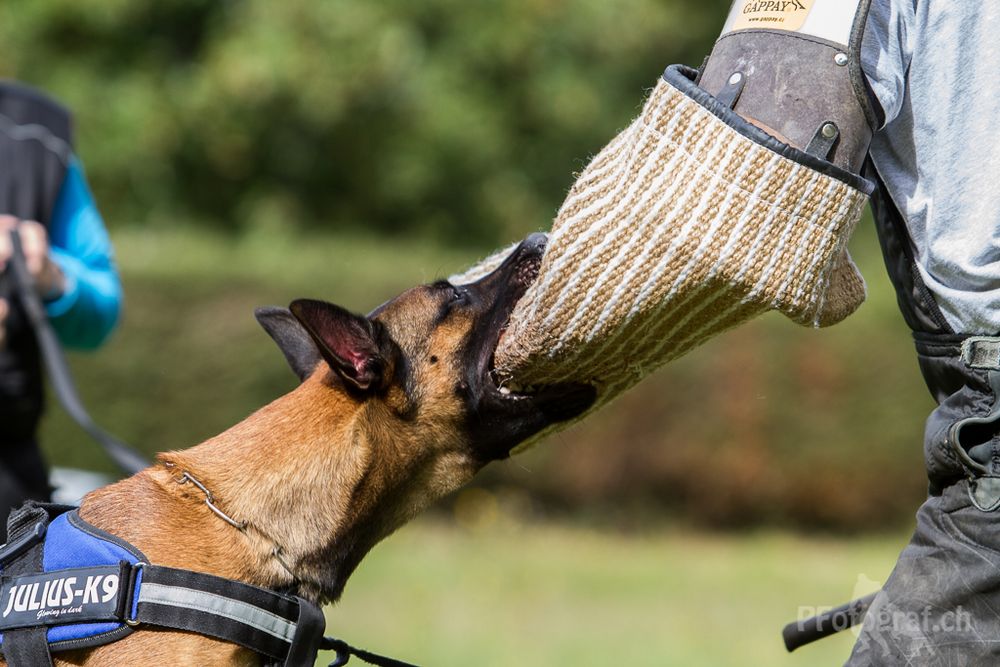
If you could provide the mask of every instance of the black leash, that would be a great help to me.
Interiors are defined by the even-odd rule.
[[[341,640],[330,637],[324,637],[319,650],[336,651],[336,658],[328,667],[341,667],[347,664],[352,656],[377,667],[416,667],[415,665],[391,658],[372,653],[352,646]]]
[[[141,454],[97,425],[83,405],[78,393],[58,339],[48,320],[41,299],[35,290],[33,281],[28,271],[19,234],[14,230],[10,235],[12,250],[8,271],[10,275],[13,292],[19,300],[40,348],[44,364],[58,400],[72,419],[93,439],[99,444],[116,465],[128,474],[133,474],[149,466],[149,461]]]

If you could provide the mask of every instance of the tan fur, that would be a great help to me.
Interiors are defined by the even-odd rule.
[[[417,288],[392,301],[378,316],[407,356],[418,388],[419,401],[399,387],[390,387],[383,397],[363,401],[353,398],[332,378],[330,368],[322,362],[304,383],[225,432],[193,448],[161,455],[156,465],[128,479],[89,494],[81,505],[82,518],[134,544],[154,564],[196,570],[272,588],[292,584],[290,574],[270,555],[275,541],[284,547],[286,560],[301,579],[333,582],[332,590],[305,583],[299,593],[322,603],[335,596],[364,554],[376,543],[431,502],[468,481],[479,466],[460,434],[462,408],[453,388],[461,368],[458,350],[471,322],[457,316],[442,324],[434,321],[440,298],[430,288]],[[144,628],[123,640],[97,649],[54,654],[56,665],[259,665],[256,654],[203,636]],[[206,507],[204,495],[190,483],[178,483],[182,470],[191,473],[213,492],[218,505],[236,519],[248,521],[254,528],[243,533],[222,521]]]

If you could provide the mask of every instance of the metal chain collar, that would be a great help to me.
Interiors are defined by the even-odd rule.
[[[180,477],[174,477],[174,481],[180,484],[190,483],[202,492],[205,496],[205,503],[208,508],[221,519],[244,534],[251,531],[273,544],[270,554],[293,579],[293,585],[297,586],[303,581],[290,566],[284,557],[285,551],[283,546],[266,532],[257,526],[246,520],[237,520],[223,510],[216,504],[214,495],[206,486],[190,473],[186,471],[181,471]],[[176,464],[165,462],[164,465],[169,469],[176,469]],[[311,584],[318,585],[318,581]]]

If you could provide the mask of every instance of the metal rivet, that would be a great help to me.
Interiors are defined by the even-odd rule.
[[[742,73],[738,72],[734,72],[730,77],[728,81],[728,85],[737,85],[742,81],[743,77]]]
[[[823,137],[827,139],[831,139],[837,136],[838,130],[836,126],[832,123],[827,123],[822,126],[821,131]]]
[[[847,54],[841,52],[836,54],[834,59],[836,64],[839,66],[846,66],[848,63],[848,58]]]

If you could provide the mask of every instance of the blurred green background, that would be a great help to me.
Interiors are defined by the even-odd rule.
[[[42,86],[74,109],[79,151],[115,242],[128,300],[121,329],[99,354],[71,358],[83,395],[100,423],[148,452],[186,447],[229,426],[293,385],[293,376],[252,317],[252,307],[312,295],[364,311],[412,284],[449,275],[496,247],[547,227],[576,171],[634,116],[665,64],[699,64],[722,26],[728,0],[16,0],[0,7],[0,75]],[[778,629],[804,605],[839,604],[852,595],[859,577],[885,578],[925,492],[921,442],[924,417],[931,406],[886,279],[871,222],[864,223],[851,247],[869,282],[869,300],[853,318],[829,330],[810,332],[772,315],[715,339],[660,372],[592,418],[520,456],[487,469],[472,489],[458,493],[376,549],[350,584],[332,629],[366,645],[431,665],[583,664],[795,665],[836,664],[848,655],[849,635],[783,658]],[[45,447],[54,463],[111,471],[110,465],[55,407],[44,429]]]

